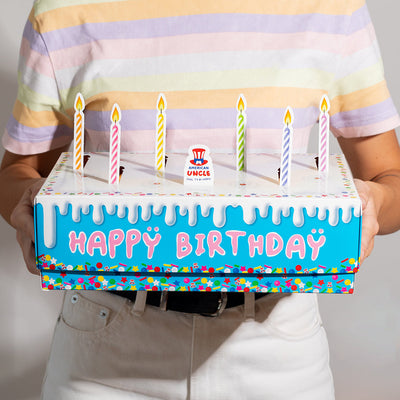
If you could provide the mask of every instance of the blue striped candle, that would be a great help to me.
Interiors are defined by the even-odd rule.
[[[280,185],[287,188],[290,184],[291,160],[292,147],[293,125],[293,110],[288,106],[285,113],[284,122],[283,134],[282,143],[281,164],[280,175]]]

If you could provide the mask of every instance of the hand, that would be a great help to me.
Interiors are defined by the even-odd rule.
[[[359,195],[362,202],[362,229],[361,244],[360,265],[371,253],[374,246],[374,237],[379,233],[378,213],[373,193],[372,185],[376,185],[375,183],[356,179],[354,181]]]
[[[34,226],[33,209],[34,199],[43,184],[44,180],[43,178],[39,178],[32,185],[27,188],[11,215],[10,220],[12,225],[16,230],[16,234],[17,240],[22,250],[23,255],[27,268],[32,274],[39,275],[36,265],[35,254]]]

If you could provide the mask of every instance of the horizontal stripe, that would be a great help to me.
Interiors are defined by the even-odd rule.
[[[383,81],[384,77],[383,66],[382,60],[379,60],[376,64],[364,69],[360,71],[357,71],[335,82],[333,89],[329,93],[329,97],[332,99],[337,96],[341,96],[376,85]]]
[[[237,112],[233,107],[229,109],[166,110],[167,129],[173,129],[187,130],[200,129],[205,130],[224,129],[235,128]],[[247,111],[247,127],[261,129],[261,128],[276,129],[283,128],[283,121],[286,108],[278,109],[249,108]],[[122,112],[121,123],[122,130],[150,130],[156,127],[156,123],[157,109],[152,110],[126,110]],[[109,129],[110,123],[110,112],[103,112],[85,111],[85,126],[91,130],[101,131]],[[294,127],[302,128],[310,125],[316,122],[319,114],[318,109],[313,107],[309,107],[304,109],[294,109]]]
[[[222,74],[243,74],[245,78],[257,71],[262,74],[268,70],[275,71],[279,70],[279,75],[285,76],[297,75],[297,71],[303,71],[308,75],[312,73],[318,82],[318,75],[334,77],[336,70],[336,66],[339,61],[333,59],[331,64],[326,64],[326,53],[306,49],[297,51],[297,57],[293,56],[293,51],[289,50],[275,51],[244,51],[177,55],[129,60],[99,60],[88,63],[84,68],[76,67],[56,72],[59,89],[62,91],[69,88],[72,81],[76,84],[98,78],[98,71],[102,71],[101,80],[104,81],[126,77],[123,79],[140,81],[148,76],[152,76],[152,87],[148,87],[147,90],[154,91],[157,87],[157,82],[160,76],[166,77],[180,75],[182,83],[185,83],[187,76],[195,75],[197,80],[201,80],[208,88]],[[358,59],[362,68],[368,67],[376,59],[363,52]],[[233,85],[225,86],[225,88],[236,87],[233,80]],[[205,76],[208,82],[201,78]],[[303,79],[299,75],[299,80]]]
[[[39,128],[43,126],[50,126],[65,125],[73,128],[73,123],[72,112],[71,114],[71,118],[59,111],[54,110],[44,111],[34,111],[28,108],[23,104],[17,100],[14,106],[13,113],[14,118],[21,124],[31,128]]]
[[[337,34],[345,34],[349,21],[347,16],[327,16],[315,15],[293,16],[226,14],[222,15],[198,15],[166,18],[161,20],[155,19],[136,21],[128,21],[90,23],[73,27],[42,33],[49,52],[90,42],[94,40],[167,37],[194,34],[233,32],[291,33],[302,32],[311,32]]]
[[[325,92],[320,89],[271,87],[258,87],[256,88],[243,88],[227,90],[218,90],[181,91],[165,92],[168,109],[184,109],[229,108],[235,108],[238,97],[242,93],[244,94],[248,107],[261,107],[285,108],[289,104],[295,108],[303,108],[313,104],[317,107],[322,96]],[[140,110],[144,109],[151,110],[155,109],[159,94],[156,92],[105,92],[91,97],[87,96],[85,100],[88,109],[95,111],[110,111],[114,103],[118,103],[122,110]],[[68,103],[68,111],[69,115],[73,116],[73,105],[74,97],[71,95],[71,102]]]
[[[89,13],[94,13],[98,10],[104,10],[109,12],[116,7],[122,13],[126,13],[126,11],[133,7],[141,14],[167,12],[171,10],[181,10],[187,13],[204,12],[204,9],[208,9],[212,8],[214,12],[226,12],[230,10],[243,10],[250,13],[258,12],[280,14],[285,14],[289,12],[293,14],[304,14],[315,12],[326,14],[352,13],[365,4],[365,0],[339,0],[322,2],[319,0],[304,0],[296,3],[294,8],[292,0],[267,1],[261,2],[258,0],[247,0],[246,2],[235,0],[220,0],[217,2],[210,0],[204,0],[201,2],[184,2],[177,0],[173,1],[147,0],[136,0],[130,4],[126,1],[116,0],[52,0],[48,1],[42,0],[35,4],[35,16],[54,10],[57,12],[47,14],[55,18],[58,16],[57,8],[61,11],[66,7],[71,7],[71,13],[77,13],[83,9]]]
[[[345,127],[358,126],[363,126],[375,124],[382,120],[385,120],[391,118],[397,114],[396,109],[391,98],[390,98],[385,101],[368,107],[356,109],[351,111],[342,112],[334,115],[331,118],[331,123],[336,129],[340,129]]]
[[[187,153],[189,147],[199,142],[209,147],[212,152],[217,152],[232,153],[236,147],[236,129],[226,129],[204,130],[200,129],[186,130],[180,130],[168,129],[166,137],[166,150],[173,152]],[[252,129],[248,128],[246,132],[246,147],[248,153],[255,152],[281,152],[282,129]],[[132,131],[122,130],[121,141],[121,151],[136,151],[141,152],[154,153],[155,139],[155,130],[146,130]],[[109,151],[109,131],[104,131],[100,132],[87,129],[85,141],[85,151]],[[311,126],[301,129],[297,129],[293,137],[293,148],[295,152],[302,152],[306,151]]]
[[[68,104],[71,104],[73,93],[80,92],[84,93],[88,97],[94,96],[100,92],[118,91],[161,92],[195,90],[214,90],[242,88],[244,87],[251,88],[271,86],[282,87],[307,87],[313,89],[320,89],[328,86],[333,80],[332,74],[325,73],[322,71],[307,69],[308,70],[294,70],[282,71],[278,68],[274,69],[262,69],[254,70],[211,72],[185,74],[183,78],[181,74],[176,74],[122,78],[110,78],[106,79],[100,78],[74,85],[60,92],[62,98],[68,98]],[[361,89],[357,87],[356,90]]]
[[[23,155],[28,155],[42,153],[46,152],[52,149],[58,148],[69,144],[71,142],[71,138],[68,136],[62,136],[46,141],[37,141],[33,144],[30,142],[23,142],[16,140],[8,134],[6,129],[2,139],[2,144],[5,149],[13,153]]]
[[[311,32],[304,32],[289,34],[274,34],[250,32],[226,33],[220,33],[168,37],[144,39],[99,40],[94,43],[88,43],[51,52],[51,59],[56,70],[80,66],[94,60],[112,59],[117,60],[167,56],[181,54],[210,53],[236,51],[255,51],[290,50],[293,54],[293,49],[306,49],[311,51],[316,50],[338,54],[343,54],[343,47],[340,40],[342,36],[331,34],[323,34]],[[361,43],[365,47],[371,43]],[[354,51],[354,44],[350,49]]]
[[[20,61],[26,66],[33,70],[37,73],[49,77],[54,78],[53,66],[47,54],[43,55],[43,54],[31,49],[29,43],[27,39],[23,38],[21,43],[20,56]],[[21,63],[20,66],[21,69]]]
[[[339,128],[341,129],[331,128],[334,135],[337,137],[353,138],[371,136],[390,131],[390,130],[398,128],[400,125],[400,119],[398,115],[392,117],[385,120],[382,120],[374,124],[349,127]]]
[[[33,128],[23,125],[19,123],[11,116],[6,127],[9,136],[16,140],[23,142],[28,142],[32,143],[46,141],[53,139],[51,138],[66,137],[73,138],[73,131],[68,127],[64,125],[52,126],[45,126],[38,128]]]
[[[46,111],[54,109],[60,108],[60,105],[58,99],[50,97],[44,94],[42,94],[32,90],[27,86],[22,83],[20,78],[19,88],[18,93],[18,98],[17,100],[24,104],[27,107],[34,111]]]
[[[377,84],[358,91],[352,92],[349,94],[342,96],[338,96],[330,101],[331,108],[330,109],[331,116],[340,112],[351,111],[360,108],[365,108],[375,104],[378,104],[385,101],[390,98],[390,94],[386,84],[386,81],[382,81]]]
[[[202,53],[210,53],[240,50],[245,51],[265,51],[291,49],[292,53],[296,49],[318,50],[335,54],[351,55],[372,45],[376,40],[375,31],[370,23],[365,30],[358,31],[349,37],[343,47],[343,39],[341,35],[310,32],[304,32],[285,34],[274,34],[253,32],[219,33],[196,35],[187,35],[183,37],[167,37],[144,39],[99,40],[81,45],[53,51],[51,55],[52,62],[56,70],[80,66],[91,61],[101,59],[131,59],[179,54]]]

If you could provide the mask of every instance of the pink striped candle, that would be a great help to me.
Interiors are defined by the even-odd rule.
[[[73,158],[73,170],[82,172],[83,170],[84,138],[84,116],[83,112],[85,105],[83,97],[81,93],[77,93],[74,106],[75,111],[74,118],[74,135]]]
[[[158,99],[157,106],[158,111],[157,114],[157,129],[156,133],[155,154],[155,170],[159,173],[163,173],[165,169],[165,158],[166,124],[166,115],[165,111],[167,107],[166,100],[164,94],[160,94]]]
[[[320,105],[319,128],[319,175],[328,175],[329,159],[329,126],[330,116],[329,118],[330,103],[328,98],[325,94],[321,100]]]
[[[121,116],[121,112],[120,107],[116,104],[114,104],[111,116],[110,138],[109,175],[109,184],[116,185],[119,181],[120,152],[120,144],[121,128],[119,123]]]

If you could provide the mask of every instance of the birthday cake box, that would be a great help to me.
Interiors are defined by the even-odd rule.
[[[282,186],[277,171],[282,172],[282,157],[274,154],[253,154],[247,158],[245,171],[236,170],[237,158],[235,154],[209,154],[207,147],[191,146],[187,154],[170,153],[164,170],[160,173],[154,168],[154,154],[120,153],[118,183],[110,185],[109,153],[87,153],[83,170],[77,174],[72,153],[63,153],[36,197],[34,205],[37,265],[40,270],[43,289],[192,291],[353,293],[354,275],[359,267],[361,224],[361,204],[348,166],[343,155],[328,155],[329,175],[321,175],[316,165],[315,154],[291,154],[290,186]]]

